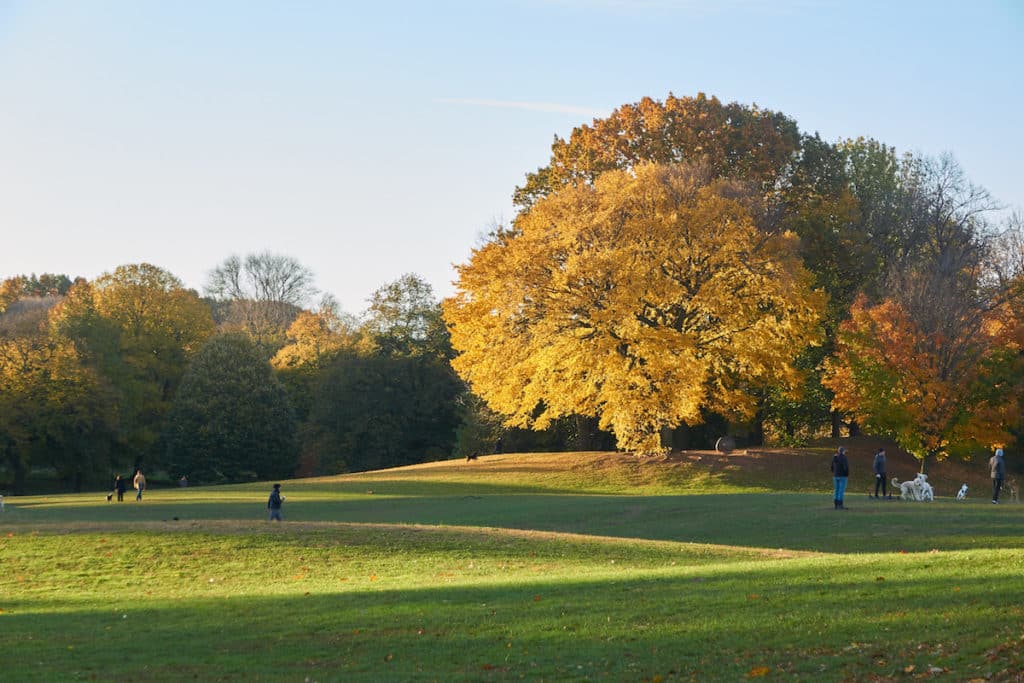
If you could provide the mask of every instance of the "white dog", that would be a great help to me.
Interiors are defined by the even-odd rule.
[[[901,483],[896,477],[893,477],[892,482],[893,488],[900,488],[900,498],[903,500],[914,501],[918,500],[917,493],[914,480],[909,480]]]
[[[894,477],[892,481],[893,486],[900,489],[900,498],[904,500],[913,501],[934,501],[934,492],[933,488],[927,481],[927,475],[920,473],[912,480],[906,481],[901,483]]]
[[[914,482],[917,489],[918,499],[920,501],[934,501],[934,492],[932,486],[927,481],[927,475],[920,473],[915,478]]]
[[[968,484],[964,483],[956,495],[956,500],[960,501],[965,500],[968,488]]]

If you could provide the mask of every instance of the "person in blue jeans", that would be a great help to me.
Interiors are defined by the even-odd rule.
[[[849,473],[849,464],[846,455],[846,449],[840,446],[832,459],[831,466],[834,482],[834,509],[847,509],[844,505],[844,495],[847,484]]]

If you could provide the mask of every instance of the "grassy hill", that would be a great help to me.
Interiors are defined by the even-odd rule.
[[[268,484],[149,491],[144,502],[107,503],[102,493],[14,498],[0,517],[0,649],[4,680],[122,680],[451,681],[964,680],[1019,681],[1024,670],[1024,534],[1024,505],[990,505],[983,471],[959,462],[928,468],[940,497],[934,504],[868,500],[873,442],[845,442],[851,450],[850,511],[832,511],[829,463],[834,443],[801,450],[758,450],[727,455],[694,451],[647,459],[609,453],[509,454],[285,483],[285,524],[264,521]],[[907,455],[889,450],[891,475],[908,478],[918,467]],[[950,500],[963,479],[975,494],[964,504]]]

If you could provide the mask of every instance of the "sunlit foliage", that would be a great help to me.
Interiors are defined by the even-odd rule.
[[[514,230],[475,250],[469,263],[458,268],[457,294],[445,302],[445,315],[458,356],[452,366],[493,409],[507,416],[508,424],[543,429],[555,418],[573,414],[598,415],[601,427],[614,431],[622,449],[659,451],[661,428],[701,421],[701,409],[710,406],[737,415],[750,415],[755,406],[747,387],[756,382],[796,383],[799,377],[792,362],[798,350],[819,338],[817,322],[825,300],[809,286],[810,276],[798,259],[792,235],[763,233],[753,223],[758,201],[741,184],[711,180],[695,166],[642,164],[630,172],[608,172],[591,184],[568,187],[541,201],[517,219]]]

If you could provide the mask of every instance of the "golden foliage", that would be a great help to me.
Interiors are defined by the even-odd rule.
[[[999,376],[1010,372],[1018,354],[1010,340],[1021,331],[1008,317],[1008,308],[995,309],[975,337],[967,339],[949,339],[939,333],[926,334],[897,302],[888,299],[872,307],[862,294],[853,304],[850,319],[841,326],[835,357],[827,363],[824,384],[834,392],[833,407],[853,416],[863,425],[877,433],[890,435],[902,446],[922,460],[930,456],[945,458],[952,449],[1003,443],[1010,439],[1005,426],[1011,423],[1016,405],[1016,382],[1001,382]]]
[[[344,348],[359,349],[361,344],[365,344],[356,333],[346,329],[336,330],[337,320],[332,314],[322,312],[318,313],[304,311],[298,314],[287,330],[287,343],[275,355],[271,360],[272,366],[279,370],[297,370],[316,371],[322,369],[324,364]]]
[[[458,268],[457,294],[443,303],[457,357],[452,365],[492,409],[507,416],[507,424],[543,429],[555,418],[575,414],[598,416],[602,428],[613,430],[624,450],[658,451],[660,428],[701,421],[701,408],[749,416],[755,407],[747,387],[764,382],[796,383],[793,358],[805,345],[819,341],[818,319],[824,306],[823,295],[810,289],[811,278],[796,255],[793,235],[760,233],[751,216],[752,199],[737,184],[720,181],[709,183],[692,167],[640,164],[632,172],[611,171],[591,185],[570,186],[542,200],[516,220],[515,230],[474,251],[470,261]]]

